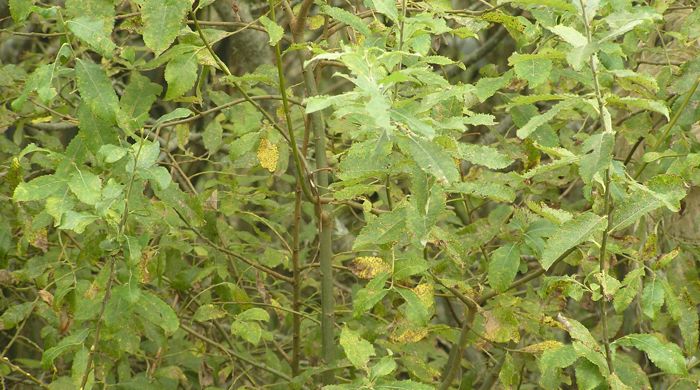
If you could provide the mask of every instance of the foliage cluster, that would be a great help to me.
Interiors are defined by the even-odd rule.
[[[229,0],[10,0],[0,2],[0,376],[3,388],[92,389],[222,389],[231,388],[426,389],[473,388],[696,389],[700,380],[698,337],[700,227],[700,9],[682,0],[582,0],[412,1],[406,0],[233,2]]]

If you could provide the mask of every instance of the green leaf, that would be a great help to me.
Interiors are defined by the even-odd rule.
[[[515,62],[514,68],[516,75],[520,78],[527,80],[530,87],[535,87],[547,81],[552,70],[553,64],[551,60],[538,58],[531,59]]]
[[[491,169],[502,169],[511,165],[515,161],[492,146],[460,143],[458,147],[460,156],[463,159],[475,164],[481,165]]]
[[[158,84],[151,81],[148,77],[144,76],[137,72],[132,71],[129,82],[124,91],[120,100],[120,110],[119,115],[132,121],[133,125],[130,130],[134,131],[140,128],[148,118],[148,114],[151,107],[162,91],[162,87]]]
[[[599,346],[597,342],[593,337],[588,329],[582,324],[576,320],[571,318],[567,318],[559,314],[557,318],[564,326],[570,335],[573,340],[579,341],[585,345],[592,348]]]
[[[607,97],[606,102],[611,105],[622,107],[628,110],[635,109],[647,110],[659,113],[665,116],[667,120],[670,120],[669,110],[665,103],[662,101],[640,98],[628,97],[619,97],[614,95]]]
[[[353,250],[385,244],[398,241],[403,237],[404,232],[406,209],[402,207],[396,208],[390,212],[382,214],[376,218],[372,219],[360,232],[356,238],[353,245]]]
[[[420,168],[425,172],[434,176],[442,184],[457,182],[460,177],[453,158],[443,148],[432,142],[421,138],[413,137],[403,137],[399,139],[399,145],[403,151],[412,157]]]
[[[395,1],[391,0],[368,0],[369,3],[372,4],[374,9],[390,18],[393,22],[398,23],[398,10]]]
[[[169,61],[165,69],[164,76],[168,86],[165,97],[166,100],[172,100],[181,97],[193,87],[197,79],[198,62],[195,53],[191,52],[176,57]]]
[[[610,346],[624,346],[633,347],[645,352],[654,365],[666,373],[674,375],[686,375],[687,371],[684,359],[680,348],[676,344],[661,340],[658,336],[650,334],[629,334],[614,341]]]
[[[341,8],[333,7],[326,4],[320,4],[320,12],[329,16],[337,21],[341,22],[351,27],[360,33],[366,36],[371,35],[371,32],[366,23],[362,19],[358,17],[354,14],[347,11]]]
[[[246,321],[259,321],[268,322],[270,319],[268,312],[266,310],[259,308],[251,308],[235,316],[237,320]]]
[[[41,363],[43,367],[47,369],[51,367],[57,358],[64,354],[75,350],[82,346],[90,331],[89,329],[83,329],[76,333],[61,339],[57,345],[44,351],[42,357]]]
[[[28,182],[22,182],[14,189],[13,199],[16,201],[31,201],[42,200],[50,196],[63,191],[67,188],[67,181],[65,177],[54,174],[52,175],[48,175],[40,176]]]
[[[391,119],[395,121],[403,123],[407,125],[409,129],[416,133],[429,139],[434,138],[435,134],[435,129],[431,126],[415,116],[413,114],[409,109],[402,108],[400,109],[391,109]]]
[[[144,42],[146,46],[153,50],[157,56],[170,47],[177,36],[181,28],[186,15],[191,8],[192,4],[192,0],[142,0],[141,13],[144,28],[143,35]]]
[[[476,85],[475,84],[476,89],[475,93],[480,102],[483,102],[495,94],[498,90],[503,88],[508,85],[511,81],[513,77],[513,71],[508,71],[499,77],[487,78],[489,77],[480,78]]]
[[[319,95],[307,97],[304,102],[305,104],[305,112],[308,114],[316,112],[337,104],[341,104],[348,98],[343,94],[339,95],[330,96],[326,95]]]
[[[109,144],[119,144],[118,134],[112,122],[101,118],[96,115],[89,106],[87,102],[83,101],[78,108],[78,115],[80,132],[78,133],[78,137],[83,140],[84,144],[91,153],[97,154],[101,146]]]
[[[96,175],[87,170],[77,170],[77,172],[73,173],[69,182],[68,183],[69,188],[81,202],[90,205],[95,205],[101,196],[101,191],[102,183],[100,178]]]
[[[378,378],[386,376],[392,373],[397,367],[396,362],[393,357],[389,356],[385,356],[373,366],[371,367],[370,378]]]
[[[382,273],[370,281],[366,286],[355,293],[353,297],[353,318],[359,318],[374,308],[374,306],[385,297],[389,290],[383,288],[390,275],[387,273]]]
[[[114,18],[97,18],[92,15],[84,15],[66,22],[68,29],[79,39],[86,43],[92,49],[106,58],[111,58],[116,46],[111,39],[111,34],[114,22]]]
[[[500,247],[491,253],[490,257],[490,261],[488,265],[488,281],[492,288],[499,292],[503,292],[508,288],[515,278],[517,274],[520,264],[520,252],[518,247],[514,244],[510,243]]]
[[[664,303],[665,297],[665,292],[662,283],[654,276],[651,280],[647,281],[642,292],[641,301],[642,312],[648,317],[652,319],[655,319]]]
[[[14,22],[18,24],[24,22],[31,13],[34,5],[34,0],[9,0],[9,5],[10,13]]]
[[[517,130],[517,136],[521,139],[526,139],[540,127],[553,119],[562,111],[571,107],[577,99],[567,99],[569,100],[564,100],[556,104],[543,114],[532,117],[524,126]]]
[[[219,121],[214,118],[207,124],[202,135],[203,144],[210,154],[216,153],[222,145],[223,129]]]
[[[611,231],[621,230],[631,225],[636,222],[643,216],[657,209],[665,206],[671,211],[676,212],[680,210],[680,202],[686,195],[686,191],[685,184],[679,176],[662,174],[654,177],[648,181],[646,186],[638,185],[633,186],[634,190],[617,205],[613,211]]]
[[[540,262],[545,271],[562,255],[568,250],[582,243],[590,238],[594,234],[603,230],[607,219],[590,212],[584,212],[573,219],[561,225],[554,235],[547,240]]]
[[[3,313],[0,317],[0,330],[9,330],[13,328],[23,321],[30,315],[34,308],[35,304],[34,302],[26,302],[15,305],[9,306]]]
[[[154,123],[154,127],[167,122],[179,119],[186,118],[194,114],[192,111],[186,108],[179,107],[172,111],[162,116]]]
[[[371,356],[375,356],[374,346],[360,336],[360,334],[352,330],[346,326],[344,326],[340,335],[340,344],[342,347],[348,360],[357,368],[363,369],[367,369],[367,365]]]
[[[226,311],[219,307],[210,303],[197,307],[197,309],[192,317],[195,321],[204,322],[226,317]]]
[[[136,311],[144,319],[162,328],[166,334],[173,334],[179,327],[179,320],[174,310],[166,303],[157,296],[147,291],[142,291]]]
[[[268,18],[268,17],[264,15],[259,18],[260,22],[263,26],[267,32],[269,37],[269,45],[273,46],[277,45],[284,35],[284,29],[276,23]]]
[[[621,286],[614,295],[613,300],[613,305],[617,313],[621,313],[630,305],[641,289],[641,280],[644,275],[644,268],[638,268],[629,272],[622,281]]]
[[[168,169],[162,166],[152,166],[145,170],[138,171],[139,176],[148,180],[157,185],[161,189],[165,189],[169,186],[172,181],[172,178]]]
[[[119,146],[106,144],[100,147],[97,155],[100,160],[110,164],[118,161],[125,156],[128,152],[128,150]]]
[[[601,133],[595,134],[591,136],[584,142],[583,151],[588,153],[581,157],[579,161],[579,172],[584,183],[589,184],[593,180],[595,175],[599,174],[609,167],[612,160],[614,144],[614,134],[606,131]]]
[[[262,329],[257,322],[235,320],[231,325],[231,333],[240,337],[254,345],[258,345],[262,337]]]
[[[458,192],[468,194],[472,196],[486,199],[490,199],[497,202],[510,203],[515,200],[516,194],[512,188],[502,184],[494,182],[488,182],[484,180],[473,182],[464,182],[458,183],[453,186],[454,190]]]
[[[613,360],[614,370],[621,381],[632,389],[650,389],[652,388],[646,373],[642,369],[634,360],[624,353],[617,352]]]
[[[585,36],[575,29],[571,27],[563,25],[558,25],[547,28],[557,35],[563,40],[567,43],[574,47],[579,47],[584,46],[588,44],[588,40]]]
[[[418,327],[422,327],[427,325],[432,315],[432,310],[424,304],[414,291],[402,288],[397,288],[396,290],[406,302],[406,306],[403,312],[410,324]]]
[[[107,76],[102,68],[98,65],[86,60],[78,59],[76,62],[76,72],[78,88],[82,99],[96,116],[113,123],[116,121],[116,115],[119,105],[118,99],[110,80]]]
[[[94,222],[99,219],[96,215],[90,213],[84,212],[79,212],[71,210],[68,210],[64,215],[62,222],[59,228],[65,230],[73,230],[75,233],[82,234],[87,227]]]
[[[135,160],[136,169],[148,169],[155,165],[160,154],[160,144],[157,142],[153,142],[144,140],[139,143],[131,145],[132,152],[136,161]],[[132,171],[133,167],[133,162],[127,166],[127,171]]]
[[[694,305],[688,292],[685,288],[680,298],[680,303],[681,315],[678,321],[678,325],[683,339],[684,348],[687,356],[692,356],[697,353],[700,335],[700,322],[698,314],[697,305]]]
[[[579,359],[572,345],[562,345],[558,347],[544,351],[538,361],[538,366],[541,372],[540,383],[544,389],[559,389],[559,371],[563,368],[569,367]]]

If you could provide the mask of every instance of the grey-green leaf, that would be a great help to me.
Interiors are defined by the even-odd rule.
[[[481,165],[493,169],[502,169],[507,167],[515,161],[492,146],[472,144],[460,143],[458,147],[460,156],[463,159],[475,164]]]
[[[144,43],[158,55],[159,55],[171,45],[177,36],[183,23],[185,16],[192,5],[192,0],[143,0],[141,11],[144,29],[143,35]]]
[[[284,35],[284,29],[276,23],[268,18],[269,17],[262,15],[259,20],[267,32],[269,37],[269,43],[271,47],[277,45]]]
[[[658,336],[650,334],[630,334],[616,340],[611,344],[614,346],[624,346],[633,347],[645,352],[651,361],[660,369],[668,374],[677,375],[686,375],[687,371],[684,358],[680,348],[676,344],[666,341],[662,341]]]
[[[490,260],[488,266],[488,281],[492,288],[499,292],[503,292],[508,288],[515,278],[517,274],[520,263],[520,252],[518,247],[513,242],[500,247],[491,253]]]
[[[554,235],[547,240],[540,262],[542,266],[546,271],[556,260],[568,250],[582,243],[590,238],[594,234],[603,230],[607,221],[606,217],[599,216],[591,212],[586,212],[579,215],[573,219],[561,225]]]
[[[446,152],[443,148],[432,142],[421,138],[413,137],[401,138],[399,144],[402,150],[411,156],[423,171],[432,175],[440,182],[444,184],[458,181],[460,177],[454,161],[451,155]]]
[[[101,196],[101,181],[98,176],[87,170],[79,170],[72,174],[69,182],[68,183],[69,187],[79,200],[84,203],[90,205],[95,205]]]
[[[112,122],[116,122],[116,115],[119,105],[118,97],[113,88],[110,80],[102,68],[98,65],[88,60],[77,59],[76,68],[77,82],[81,97],[95,115],[105,120]]]
[[[370,358],[376,354],[373,346],[367,341],[360,336],[361,335],[345,326],[341,331],[339,342],[343,349],[348,360],[357,368],[366,368]]]
[[[166,66],[164,74],[166,80],[168,84],[168,88],[165,97],[166,101],[178,98],[183,95],[193,87],[196,81],[198,67],[197,58],[194,52],[190,52],[173,58]]]

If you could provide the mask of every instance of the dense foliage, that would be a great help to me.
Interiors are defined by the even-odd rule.
[[[7,389],[225,389],[230,388],[459,389],[696,389],[700,380],[698,337],[700,224],[700,10],[687,0],[586,0],[410,1],[406,0],[234,2],[230,0],[0,0],[0,384]]]

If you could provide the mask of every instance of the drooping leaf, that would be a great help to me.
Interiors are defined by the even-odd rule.
[[[269,42],[270,46],[274,46],[278,44],[278,43],[282,38],[284,34],[284,30],[278,24],[271,20],[267,17],[263,15],[259,20],[267,32],[269,37]]]
[[[507,167],[515,161],[492,146],[482,145],[459,143],[459,149],[460,157],[474,164],[485,166],[491,169],[502,169]]]
[[[28,182],[22,182],[15,188],[13,198],[16,201],[33,201],[45,199],[54,194],[61,192],[66,189],[68,180],[64,177],[53,174],[54,175],[48,175],[40,176]]]
[[[0,317],[0,329],[4,331],[9,330],[13,328],[26,319],[31,313],[35,306],[35,302],[26,302],[15,305],[13,305],[7,308]]]
[[[614,341],[610,346],[624,346],[633,347],[645,352],[654,365],[668,374],[677,375],[685,375],[687,371],[684,359],[680,347],[673,343],[661,340],[658,336],[651,334],[629,334]]]
[[[369,361],[370,357],[375,355],[376,353],[373,346],[369,342],[362,338],[360,334],[352,330],[346,326],[344,326],[340,334],[340,344],[343,349],[348,360],[357,368],[366,369]]]
[[[173,334],[179,327],[179,319],[173,308],[157,296],[149,292],[145,291],[141,294],[136,311],[140,316],[153,324],[161,327],[166,334]]]
[[[82,329],[76,333],[61,339],[57,345],[48,349],[43,352],[41,363],[44,368],[50,368],[56,359],[64,354],[76,350],[81,346],[91,331],[88,329]]]

